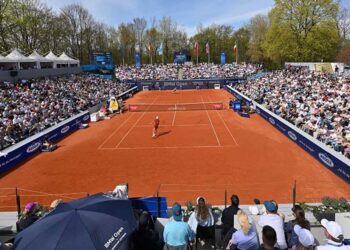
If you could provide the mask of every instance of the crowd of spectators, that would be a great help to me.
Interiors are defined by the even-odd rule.
[[[271,72],[258,79],[249,81],[244,84],[236,85],[235,88],[243,94],[263,105],[268,109],[304,131],[305,132],[339,152],[350,158],[350,127],[349,123],[350,117],[350,78],[332,75],[319,72],[311,72],[305,69],[298,68]]]
[[[122,81],[131,80],[157,80],[200,79],[224,78],[245,77],[255,73],[258,71],[259,67],[255,65],[249,64],[232,64],[218,65],[205,63],[201,63],[197,65],[176,64],[156,65],[142,65],[141,69],[133,66],[120,67],[116,68],[116,77]]]
[[[73,75],[50,79],[25,81],[14,84],[6,83],[0,83],[0,150],[1,150],[62,121],[99,103],[107,100],[111,96],[116,96],[128,89],[128,85],[116,81],[103,79],[90,75]]]
[[[326,242],[318,242],[312,233],[310,223],[305,217],[305,212],[301,206],[295,204],[292,210],[294,219],[287,221],[285,215],[279,211],[277,201],[267,199],[259,209],[258,205],[250,206],[249,211],[245,211],[239,207],[239,199],[237,195],[231,195],[231,206],[225,208],[221,214],[222,230],[221,240],[215,236],[215,225],[220,216],[213,216],[213,208],[206,202],[204,197],[198,197],[196,205],[189,216],[184,216],[183,209],[179,203],[175,202],[171,210],[171,218],[166,222],[163,230],[156,229],[153,217],[146,211],[134,209],[135,218],[138,224],[137,228],[130,236],[130,250],[187,250],[198,249],[197,245],[206,246],[210,242],[209,249],[252,250],[279,250],[287,249],[291,250],[336,249],[350,249],[344,237],[343,229],[337,222],[324,219],[321,220]],[[59,199],[52,202],[48,209],[36,202],[28,203],[19,217],[17,224],[18,232],[23,230],[45,217],[64,201]],[[123,189],[122,196],[115,190],[126,185],[122,185],[113,190],[114,199],[128,199],[127,191]],[[8,248],[3,249],[11,249],[11,243],[7,243]],[[237,223],[233,223],[236,214]],[[261,231],[261,237],[258,236]]]

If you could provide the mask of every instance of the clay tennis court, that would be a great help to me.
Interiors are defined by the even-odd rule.
[[[280,203],[292,203],[292,187],[297,180],[297,201],[318,202],[322,196],[330,196],[350,198],[350,186],[309,155],[256,114],[249,119],[241,117],[236,113],[226,108],[231,95],[223,90],[183,90],[175,93],[164,91],[143,91],[130,98],[127,103],[168,104],[218,102],[224,103],[225,110],[170,111],[154,112],[126,112],[111,119],[89,124],[90,128],[77,131],[59,143],[59,148],[51,153],[42,153],[0,178],[1,207],[15,208],[15,201],[12,188],[17,187],[22,191],[22,203],[29,201],[38,201],[47,205],[58,197],[68,199],[97,192],[113,190],[116,184],[124,182],[129,184],[129,193],[130,197],[155,195],[158,191],[160,195],[168,197],[168,204],[177,201],[184,202],[188,200],[194,201],[198,195],[203,195],[212,204],[223,204],[225,189],[229,196],[233,193],[238,194],[243,205],[253,203],[253,198],[266,199],[274,199]],[[161,119],[158,139],[152,139],[152,122],[157,114]]]

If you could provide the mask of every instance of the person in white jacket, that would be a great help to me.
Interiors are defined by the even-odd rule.
[[[191,215],[188,221],[188,223],[191,229],[196,236],[197,239],[201,245],[205,245],[205,240],[210,240],[212,245],[214,245],[215,244],[214,239],[215,230],[214,225],[214,218],[212,213],[212,209],[205,202],[205,201],[204,197],[198,197],[197,200],[197,205],[195,210]]]

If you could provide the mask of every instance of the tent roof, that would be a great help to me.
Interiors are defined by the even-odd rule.
[[[35,60],[28,58],[20,53],[17,49],[14,49],[11,53],[6,56],[7,59],[13,60],[19,62],[35,62]]]
[[[67,64],[68,62],[69,61],[63,60],[55,55],[51,50],[49,53],[49,54],[46,55],[45,58],[60,64]]]
[[[79,60],[72,59],[72,58],[68,56],[64,51],[59,57],[60,59],[65,60],[71,63],[75,63],[78,64],[79,62]]]
[[[35,50],[34,50],[31,55],[28,56],[28,58],[33,59],[39,62],[53,62],[53,60],[48,59],[42,56]]]

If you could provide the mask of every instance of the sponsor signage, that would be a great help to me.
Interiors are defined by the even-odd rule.
[[[27,139],[11,147],[7,150],[5,148],[6,155],[0,157],[0,174],[1,174],[9,170],[25,160],[33,156],[37,153],[41,151],[43,139],[47,136],[52,142],[54,142],[64,137],[79,128],[79,125],[84,122],[86,122],[86,116],[90,116],[88,112],[84,112],[82,113],[62,122],[59,124],[42,132]]]
[[[316,159],[324,165],[334,173],[350,184],[350,164],[348,164],[348,160],[343,156],[344,160],[337,156],[338,153],[334,151],[334,155],[330,150],[333,149],[327,149],[326,145],[323,146],[320,142],[313,138],[310,139],[301,132],[293,125],[288,123],[281,118],[275,116],[273,117],[270,112],[266,110],[260,105],[256,103],[256,113],[265,119],[270,123],[282,133],[296,143]],[[233,90],[231,87],[227,86],[226,90],[239,98],[246,99],[238,92]]]
[[[214,88],[215,83],[216,84],[220,84],[222,88],[224,85],[237,83],[243,80],[246,80],[243,78],[233,78],[229,79],[219,79],[215,80],[211,79],[185,80],[174,80],[156,81],[152,80],[148,81],[139,81],[138,83],[138,87],[140,90],[143,89],[143,86],[149,86],[151,90],[153,89],[158,90],[159,88],[167,90],[172,89],[176,87],[184,89],[195,89],[199,87],[200,88],[207,88],[209,89]]]

